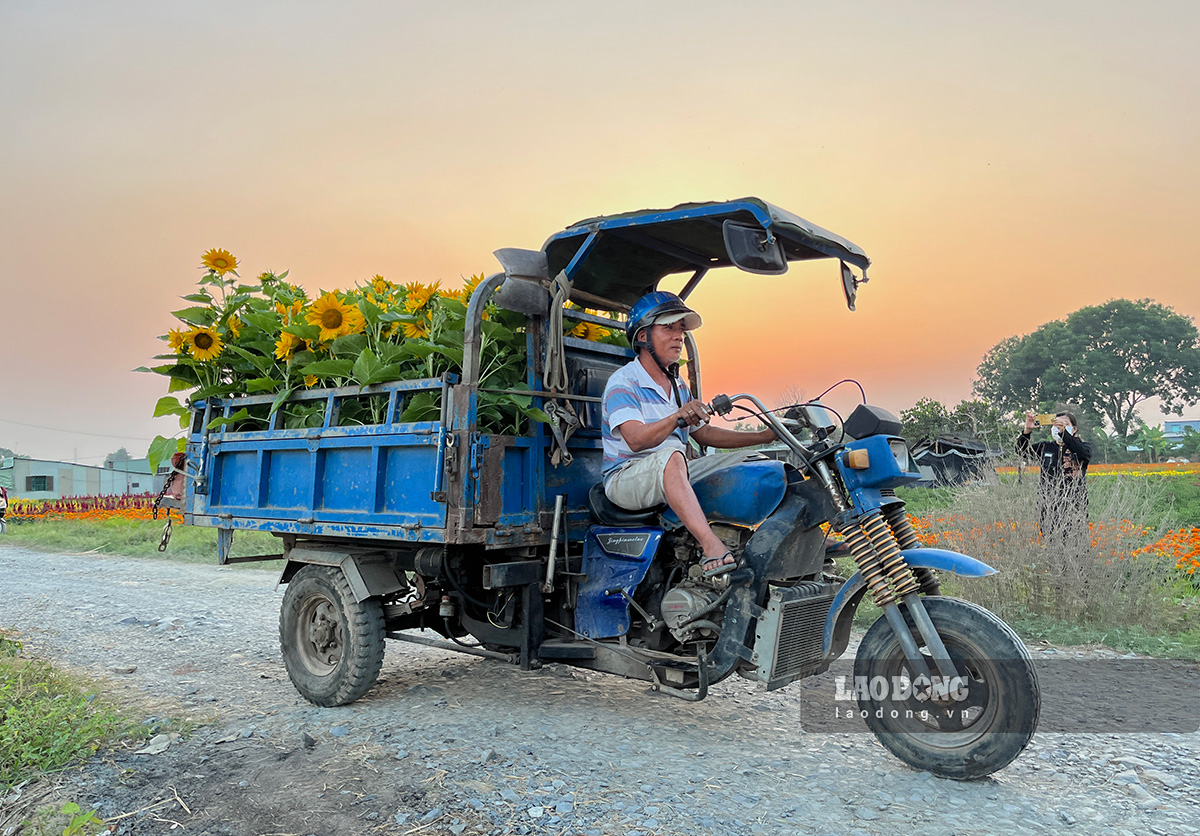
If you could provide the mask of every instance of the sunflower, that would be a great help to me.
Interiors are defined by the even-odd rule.
[[[274,355],[279,360],[289,360],[298,351],[304,350],[305,344],[303,339],[289,332],[283,332],[276,344]]]
[[[175,353],[180,354],[186,353],[188,340],[187,336],[181,329],[170,329],[168,335],[168,342],[169,346]]]
[[[239,338],[243,325],[242,321],[236,316],[231,316],[227,323],[227,327],[234,338]]]
[[[227,250],[214,248],[203,254],[202,261],[204,266],[212,273],[222,276],[229,272],[235,271],[238,265],[237,259]]]
[[[468,301],[471,297],[479,283],[485,278],[483,273],[473,275],[468,279],[464,281],[463,294],[463,302]]]
[[[389,281],[385,279],[382,275],[376,274],[373,278],[371,285],[371,289],[375,296],[381,298],[385,298],[392,289],[394,289],[394,285]]]
[[[462,288],[457,290],[446,290],[440,291],[439,295],[446,298],[462,301],[463,292]]]
[[[303,308],[304,300],[299,300],[289,305],[284,302],[275,302],[275,309],[281,318],[282,324],[286,326],[292,323]]]
[[[222,340],[212,328],[201,326],[196,326],[185,335],[187,351],[197,360],[206,361],[214,359],[222,353],[224,346]]]
[[[318,384],[319,380],[316,375],[304,375],[304,384],[306,388],[312,388]]]
[[[335,293],[327,292],[314,302],[307,316],[308,323],[317,326],[321,329],[319,339],[323,341],[333,340],[340,336],[356,333],[365,326],[365,320],[357,308],[339,299]]]
[[[404,333],[406,338],[423,338],[428,336],[428,320],[416,323],[404,323]]]
[[[406,291],[405,308],[409,313],[415,313],[428,305],[434,295],[438,290],[440,282],[435,282],[430,285],[424,285],[418,282],[414,282],[405,286]]]

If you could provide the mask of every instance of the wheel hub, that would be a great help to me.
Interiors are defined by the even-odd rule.
[[[303,656],[306,666],[315,673],[327,673],[340,662],[342,653],[342,626],[332,602],[323,599],[310,604],[308,615],[304,622],[306,626],[306,639]]]

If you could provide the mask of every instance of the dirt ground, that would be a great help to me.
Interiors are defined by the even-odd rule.
[[[719,684],[701,704],[647,695],[645,684],[552,664],[532,673],[495,661],[390,641],[380,681],[362,700],[336,710],[309,705],[293,688],[279,659],[277,575],[264,569],[239,570],[112,557],[44,554],[0,545],[0,623],[20,629],[27,649],[104,682],[110,693],[153,720],[193,722],[191,734],[101,753],[77,767],[23,787],[0,801],[0,836],[15,836],[34,811],[71,802],[96,811],[114,833],[261,836],[344,834],[583,834],[887,834],[916,831],[926,836],[979,836],[998,833],[1200,834],[1200,733],[1174,720],[1131,734],[1122,721],[1073,727],[1069,724],[1103,689],[1083,682],[1069,665],[1048,669],[1043,684],[1077,696],[1044,701],[1042,725],[1015,763],[984,780],[966,783],[942,780],[903,765],[868,734],[822,732],[803,719],[829,687],[815,678],[770,693],[737,678]],[[1119,705],[1195,703],[1196,666],[1179,664],[1166,672],[1182,678],[1162,691],[1120,694]],[[1132,663],[1110,652],[1034,647],[1035,662],[1060,659],[1106,674],[1095,662]],[[24,834],[64,832],[59,828],[25,827]]]

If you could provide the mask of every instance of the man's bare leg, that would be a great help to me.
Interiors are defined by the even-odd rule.
[[[703,550],[706,571],[721,560],[728,550],[725,544],[713,532],[701,507],[688,477],[687,464],[683,454],[677,452],[669,457],[663,476],[664,493],[668,505],[678,516],[685,527],[696,538]]]

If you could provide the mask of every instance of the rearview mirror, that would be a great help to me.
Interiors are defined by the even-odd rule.
[[[767,230],[757,226],[737,223],[726,219],[723,223],[723,236],[728,256],[734,265],[745,271],[760,274],[778,275],[786,272],[788,268],[787,260],[780,240]]]
[[[844,261],[840,262],[841,268],[842,285],[848,309],[852,312],[856,310],[855,305],[858,282],[850,268]]]

